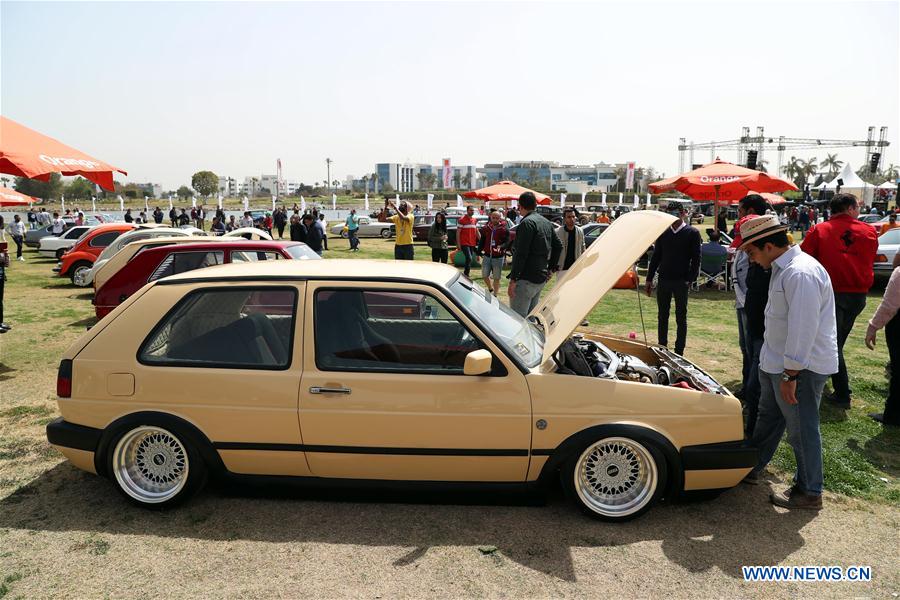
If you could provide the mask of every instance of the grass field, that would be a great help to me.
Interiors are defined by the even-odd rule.
[[[577,515],[556,491],[546,507],[523,506],[519,497],[441,499],[431,507],[427,498],[389,497],[361,503],[356,495],[323,495],[291,489],[266,491],[220,489],[214,486],[180,510],[163,514],[135,509],[120,499],[109,482],[74,469],[46,443],[44,426],[56,416],[55,379],[59,356],[94,319],[89,293],[50,273],[54,263],[26,250],[27,262],[11,264],[5,297],[5,320],[15,328],[0,337],[0,597],[274,597],[502,597],[593,596],[599,588],[620,596],[657,596],[677,583],[676,597],[751,596],[763,590],[740,580],[740,564],[872,564],[877,576],[871,585],[835,584],[824,595],[887,595],[899,588],[889,557],[896,549],[900,436],[865,417],[883,404],[885,348],[870,353],[862,344],[863,326],[878,302],[874,293],[847,346],[855,406],[845,415],[826,406],[822,411],[828,505],[820,515],[778,512],[768,503],[766,486],[741,486],[710,503],[662,505],[638,521],[621,526],[592,522]],[[738,383],[740,364],[731,293],[704,291],[690,296],[687,356],[728,386]],[[642,338],[641,310],[649,341],[655,342],[656,302],[631,291],[611,291],[589,315],[590,329]],[[360,254],[349,254],[346,240],[331,238],[327,258],[392,258],[392,242],[364,238]],[[784,481],[792,467],[792,453],[782,445],[772,468],[775,480]],[[802,584],[783,585],[765,596],[798,596],[809,592]],[[416,259],[428,261],[431,252],[419,245]]]

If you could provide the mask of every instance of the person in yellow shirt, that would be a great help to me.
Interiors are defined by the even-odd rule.
[[[600,213],[596,219],[597,224],[598,223],[602,223],[609,224],[610,220],[605,211],[604,211]]]
[[[395,224],[395,241],[394,256],[396,260],[414,260],[413,232],[414,216],[409,209],[409,205],[404,201],[401,201],[399,207],[392,201],[388,201],[389,206],[397,213],[387,219]]]
[[[900,227],[900,223],[897,223],[897,213],[890,213],[888,222],[882,224],[880,229],[879,236],[894,228]]]

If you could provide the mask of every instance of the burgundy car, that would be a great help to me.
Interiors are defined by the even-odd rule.
[[[102,318],[136,291],[149,282],[168,276],[205,267],[234,262],[253,262],[265,260],[297,259],[301,260],[314,259],[319,260],[320,256],[303,243],[282,241],[250,241],[236,237],[234,242],[202,242],[163,246],[149,247],[139,252],[96,292],[93,300],[96,316]]]

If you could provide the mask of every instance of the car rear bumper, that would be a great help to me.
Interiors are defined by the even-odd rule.
[[[100,429],[70,423],[60,417],[50,422],[46,427],[46,432],[48,443],[61,448],[69,448],[86,451],[94,452],[98,446],[102,433]]]

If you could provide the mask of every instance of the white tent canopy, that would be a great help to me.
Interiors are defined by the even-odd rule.
[[[864,181],[855,173],[849,163],[846,163],[840,174],[828,182],[824,182],[814,189],[835,190],[838,184],[838,179],[842,179],[841,191],[857,195],[866,204],[871,204],[874,193],[875,186]]]
[[[879,188],[877,189],[886,189],[891,190],[895,189],[898,185],[894,182],[890,181],[886,181],[877,187]]]

